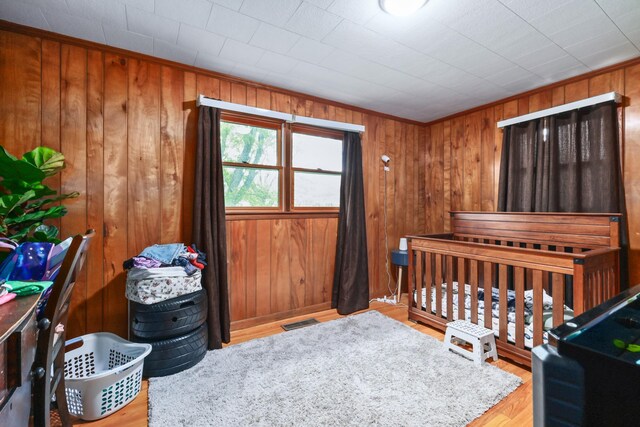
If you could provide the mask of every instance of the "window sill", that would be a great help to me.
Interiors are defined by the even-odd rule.
[[[334,211],[320,212],[316,211],[312,212],[299,211],[289,212],[232,212],[226,211],[226,221],[249,220],[276,219],[297,219],[320,218],[338,218],[339,214],[338,211]]]

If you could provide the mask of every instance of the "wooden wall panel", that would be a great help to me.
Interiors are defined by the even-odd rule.
[[[18,156],[40,145],[41,133],[41,41],[36,38],[10,32],[0,31],[0,83],[3,87],[0,91],[0,140],[5,148],[11,153]]]
[[[97,230],[91,244],[91,250],[88,252],[85,267],[87,278],[104,277],[104,245],[102,227],[104,220],[104,148],[103,144],[104,128],[103,106],[104,102],[104,52],[89,49],[87,57],[87,154],[86,162],[87,178],[86,198],[87,228]],[[93,280],[87,280],[87,287],[86,296],[87,302],[86,327],[88,331],[103,331],[104,305],[101,281]]]
[[[103,330],[124,335],[127,330],[127,309],[125,296],[125,276],[121,263],[127,259],[128,213],[127,181],[128,159],[127,109],[128,89],[128,63],[126,58],[108,53],[105,56],[104,107],[104,165],[104,188],[103,193],[104,213],[102,231],[104,238],[104,276],[102,282],[104,297],[104,313]],[[101,280],[92,276],[91,280]]]
[[[184,72],[164,65],[161,70],[161,81],[160,94],[161,98],[160,131],[160,193],[161,205],[160,226],[161,232],[160,243],[169,243],[182,240],[182,226],[184,221],[182,217],[182,193],[184,176],[184,123],[183,119],[184,81]]]
[[[68,212],[61,220],[61,236],[64,237],[86,232],[87,226],[87,94],[87,50],[79,47],[62,45],[61,50],[61,137],[60,151],[65,155],[66,167],[61,172],[61,193],[79,192],[80,196],[65,202]],[[71,300],[69,319],[69,323],[82,330],[86,330],[87,326],[87,268],[78,275]],[[98,135],[92,135],[94,139]]]
[[[129,143],[128,152],[128,254],[139,254],[145,247],[161,241],[161,184],[160,169],[161,165],[160,150],[160,90],[161,82],[159,65],[132,58],[129,62],[128,77],[128,101],[127,122]]]

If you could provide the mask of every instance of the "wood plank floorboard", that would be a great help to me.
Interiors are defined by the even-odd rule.
[[[532,404],[532,375],[528,368],[501,359],[496,362],[490,362],[497,366],[522,378],[523,384],[506,398],[469,425],[474,427],[483,426],[513,426],[524,427],[533,425]],[[144,380],[141,392],[137,398],[123,409],[104,419],[92,422],[86,422],[78,421],[76,425],[96,427],[143,427],[148,425],[148,381]],[[281,325],[312,317],[321,322],[331,321],[340,317],[335,310],[326,310],[320,312],[293,317],[270,323],[232,332],[230,345],[283,332]],[[383,314],[402,322],[421,332],[436,338],[442,341],[444,335],[440,332],[429,327],[409,321],[407,317],[407,308],[403,305],[394,306],[373,301],[369,310],[377,310]]]

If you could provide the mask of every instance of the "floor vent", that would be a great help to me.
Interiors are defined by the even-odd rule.
[[[319,323],[321,323],[314,318],[309,318],[311,319],[308,319],[297,322],[281,325],[284,330],[287,331],[298,329]]]

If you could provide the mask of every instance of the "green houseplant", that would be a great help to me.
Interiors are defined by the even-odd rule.
[[[64,168],[64,155],[48,147],[39,147],[25,154],[19,159],[7,152],[4,147],[0,146],[0,237],[8,238],[18,243],[26,241],[33,241],[59,243],[58,237],[58,230],[55,226],[44,224],[48,220],[65,216],[67,209],[58,202],[67,199],[77,197],[79,193],[60,194],[43,183],[46,178],[55,175]]]

